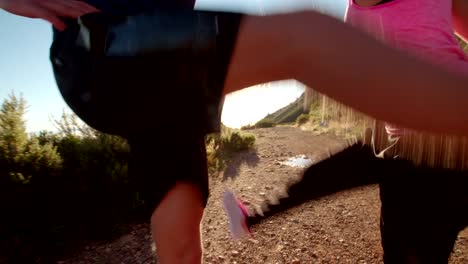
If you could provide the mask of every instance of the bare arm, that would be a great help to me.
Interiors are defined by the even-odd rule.
[[[454,28],[458,36],[464,40],[466,42],[468,42],[468,0],[453,0],[453,18]]]
[[[13,14],[25,17],[43,19],[49,21],[52,25],[59,30],[63,30],[65,26],[60,17],[75,18],[85,14],[98,11],[97,9],[81,1],[73,0],[0,0],[0,9],[2,9]]]
[[[263,82],[294,78],[319,91],[358,110],[380,119],[406,127],[433,132],[449,133],[468,136],[468,76],[463,76],[446,71],[388,47],[368,36],[335,19],[311,11],[266,17],[246,17],[240,31],[238,40],[226,81],[226,93]]]

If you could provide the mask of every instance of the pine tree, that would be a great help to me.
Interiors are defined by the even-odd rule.
[[[39,144],[38,138],[34,136],[29,139],[26,130],[26,123],[24,119],[24,115],[26,111],[26,102],[22,96],[18,98],[13,92],[3,103],[0,109],[0,173],[1,181],[10,181],[26,183],[35,175],[40,175],[46,176],[58,174],[61,167],[62,160],[61,159],[52,143]]]
[[[26,108],[25,100],[21,97],[18,99],[15,94],[11,93],[7,99],[5,99],[0,109],[0,155],[7,164],[14,164],[17,160],[18,154],[24,152],[27,142],[27,137],[25,121],[23,118]]]

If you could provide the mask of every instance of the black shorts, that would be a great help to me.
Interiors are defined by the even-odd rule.
[[[55,35],[51,50],[51,59],[56,80],[62,96],[73,111],[88,125],[103,132],[121,136],[127,139],[131,147],[132,161],[129,170],[137,188],[152,205],[156,206],[172,186],[179,180],[193,182],[201,187],[205,203],[208,196],[206,157],[204,139],[205,134],[219,131],[223,84],[241,20],[240,14],[165,9],[146,11],[140,16],[110,17],[100,13],[85,16],[80,21],[71,21],[66,30]]]

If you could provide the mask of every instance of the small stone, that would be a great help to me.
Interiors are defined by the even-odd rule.
[[[119,239],[120,243],[126,244],[132,241],[133,240],[133,236],[131,235],[126,235],[124,236]]]
[[[235,250],[234,249],[231,253],[232,256],[238,256],[239,254],[239,252]]]
[[[344,239],[339,239],[339,242],[342,243],[344,242]]]
[[[258,244],[259,242],[259,241],[254,239],[250,239],[248,240],[254,244]]]
[[[295,259],[290,263],[293,264],[300,264],[301,263],[300,260],[296,259]]]
[[[265,196],[267,194],[263,192],[260,192],[259,195],[261,196]]]

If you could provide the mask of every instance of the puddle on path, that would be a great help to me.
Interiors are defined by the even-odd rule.
[[[313,161],[305,155],[297,155],[289,158],[285,161],[279,163],[292,167],[301,168],[306,168],[312,165],[313,163]]]

